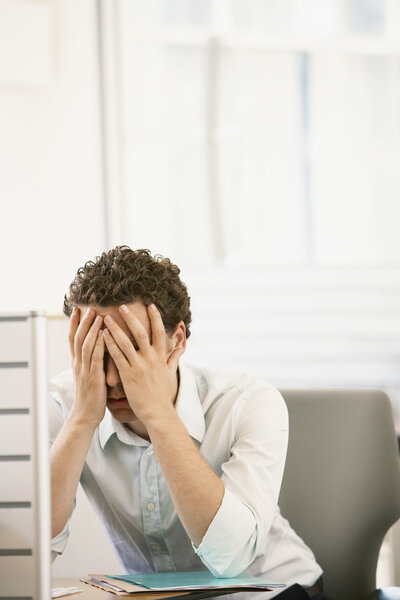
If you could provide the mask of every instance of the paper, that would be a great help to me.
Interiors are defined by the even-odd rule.
[[[117,592],[121,592],[125,591],[123,588],[116,586],[112,584],[108,581],[104,579],[100,580],[96,579],[92,577],[91,581],[97,584],[101,585],[110,589],[110,591]]]
[[[68,588],[53,588],[51,591],[51,596],[52,598],[56,598],[76,593],[79,593],[84,591],[76,587],[70,587]]]
[[[132,586],[128,583],[123,583],[123,591],[118,591],[117,587],[110,585],[110,582],[106,576],[98,575],[99,579],[92,578],[90,579],[81,579],[82,582],[95,587],[102,589],[103,591],[110,592],[118,596],[119,595],[126,597],[128,595],[139,595],[141,600],[180,600],[180,597],[183,596],[192,600],[200,600],[200,594],[202,598],[216,594],[214,592],[194,591],[173,591],[166,592],[154,591],[150,591],[145,588],[137,586]],[[219,590],[217,595],[223,595],[226,593],[231,593],[231,589],[227,592]]]
[[[175,572],[123,575],[107,575],[106,578],[126,582],[152,590],[162,591],[173,590],[194,590],[214,588],[226,588],[230,587],[235,588],[241,587],[264,588],[279,588],[285,586],[243,573],[235,577],[227,578],[216,578],[208,571],[193,571],[191,572]]]

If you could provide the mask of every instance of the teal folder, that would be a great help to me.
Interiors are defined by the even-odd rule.
[[[245,573],[229,578],[217,578],[207,571],[192,571],[190,572],[171,572],[144,574],[107,575],[108,578],[125,582],[135,585],[141,586],[150,590],[158,591],[179,590],[199,590],[203,589],[228,588],[265,589],[272,589],[284,587],[284,584],[274,583],[261,578],[252,576]]]

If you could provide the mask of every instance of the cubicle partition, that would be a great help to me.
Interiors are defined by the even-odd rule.
[[[51,598],[50,573],[50,508],[47,411],[46,338],[46,319],[44,313],[33,311],[19,314],[0,314],[0,599],[22,598],[26,600],[44,600]]]

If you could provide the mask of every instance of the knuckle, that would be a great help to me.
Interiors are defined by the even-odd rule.
[[[132,346],[130,342],[124,340],[122,344],[121,343],[122,350],[125,352],[123,353],[127,353],[131,352],[132,348]]]
[[[81,344],[82,342],[81,335],[78,333],[77,333],[74,338],[74,342],[75,346],[77,346]]]
[[[158,361],[157,356],[153,353],[149,353],[148,360],[148,364],[152,367],[156,367],[158,363]]]
[[[137,367],[136,365],[136,370],[139,375],[144,375],[145,371],[144,365],[142,363],[138,363]]]
[[[100,346],[96,346],[93,352],[92,357],[93,360],[99,361],[102,357],[101,347]]]
[[[82,350],[82,357],[85,358],[89,357],[90,355],[90,350],[88,346],[89,345],[83,345]]]

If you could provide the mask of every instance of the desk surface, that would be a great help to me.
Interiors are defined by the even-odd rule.
[[[119,598],[123,598],[125,596],[120,596],[107,592],[101,590],[92,586],[79,581],[79,578],[72,578],[53,578],[51,584],[52,588],[57,588],[78,587],[82,592],[60,597],[61,599],[70,600],[115,600]]]

